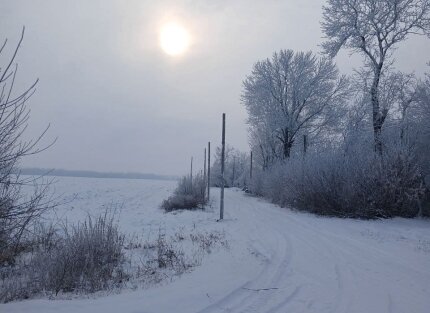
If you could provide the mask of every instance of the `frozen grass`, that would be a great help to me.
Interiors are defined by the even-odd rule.
[[[224,232],[199,232],[195,228],[187,232],[183,227],[170,236],[160,228],[157,237],[144,239],[136,236],[127,236],[119,231],[115,210],[106,210],[104,214],[95,217],[87,216],[85,221],[73,224],[62,223],[60,227],[56,227],[52,224],[38,224],[33,233],[34,238],[26,251],[21,254],[13,266],[0,268],[0,302],[6,302],[43,296],[54,297],[70,294],[83,295],[101,291],[118,290],[125,288],[147,287],[182,274],[201,264],[203,257],[211,252],[216,247],[228,247]]]
[[[123,249],[124,235],[119,232],[118,227],[114,222],[114,216],[107,213],[94,219],[89,216],[84,222],[71,226],[65,225],[60,229],[41,226],[35,237],[31,252],[22,253],[19,261],[13,266],[3,270],[3,275],[0,285],[0,299],[4,302],[31,297],[41,292],[56,295],[60,292],[89,293],[109,289],[122,283],[127,277],[122,268],[125,258]]]

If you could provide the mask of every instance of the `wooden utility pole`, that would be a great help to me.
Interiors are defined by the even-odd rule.
[[[236,186],[234,185],[235,179],[235,172],[236,162],[236,158],[234,155],[233,160],[233,174],[232,183],[232,187]]]
[[[250,156],[250,179],[252,180],[253,164],[253,153],[251,149]]]
[[[223,113],[222,120],[222,144],[221,165],[221,189],[220,210],[220,220],[223,220],[224,214],[224,195],[225,179],[224,174],[225,164],[225,113]]]
[[[206,187],[206,147],[204,150],[204,160],[203,175],[203,179],[202,194],[205,195]]]
[[[204,150],[204,166],[203,170],[204,182],[206,182],[206,147]]]
[[[210,168],[211,164],[210,159],[211,152],[210,151],[210,142],[208,142],[208,165],[207,171],[208,175],[207,184],[207,195],[209,201],[210,199]]]
[[[193,157],[191,157],[191,161],[190,174],[190,178],[192,184],[193,174]]]

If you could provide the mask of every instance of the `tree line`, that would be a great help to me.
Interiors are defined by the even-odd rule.
[[[297,52],[287,49],[276,52],[270,57],[255,63],[250,74],[244,79],[241,100],[248,113],[250,147],[254,154],[258,166],[252,180],[245,174],[249,166],[242,166],[248,156],[230,152],[235,157],[227,157],[227,186],[246,186],[250,191],[268,198],[274,202],[321,214],[366,218],[400,216],[414,216],[429,213],[430,133],[430,74],[419,77],[412,73],[401,72],[396,67],[395,50],[412,35],[430,36],[430,0],[328,0],[324,6],[321,27],[326,39],[321,45],[323,53]],[[363,64],[348,76],[340,73],[333,59],[341,49],[362,56]],[[217,184],[218,157],[213,168],[213,183]]]

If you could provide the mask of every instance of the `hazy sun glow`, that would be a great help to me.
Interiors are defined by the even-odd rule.
[[[179,55],[185,52],[188,48],[190,44],[190,36],[188,32],[185,28],[180,25],[176,23],[169,23],[164,25],[161,29],[159,37],[161,47],[166,54],[174,56]]]

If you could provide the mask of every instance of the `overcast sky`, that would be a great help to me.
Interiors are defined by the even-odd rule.
[[[46,125],[52,124],[45,142],[58,137],[56,144],[47,151],[24,161],[25,166],[104,171],[132,171],[165,174],[182,174],[188,170],[189,160],[193,154],[197,163],[203,163],[203,150],[209,140],[216,146],[220,144],[221,126],[221,113],[227,113],[227,142],[244,151],[248,150],[246,112],[240,101],[241,83],[256,61],[268,57],[276,50],[284,49],[320,51],[319,45],[323,40],[320,28],[322,0],[205,0],[172,1],[118,0],[18,0],[8,1],[2,0],[0,4],[0,39],[9,38],[9,50],[17,43],[22,25],[27,26],[24,43],[18,57],[19,69],[17,91],[40,77],[37,92],[29,103],[31,116],[27,137],[38,135]],[[396,53],[398,69],[423,73],[430,58],[430,41],[425,36],[406,41]],[[186,53],[175,57],[165,54],[159,46],[158,37],[161,25],[172,20],[182,24],[190,33],[193,42]],[[343,73],[350,73],[353,67],[360,65],[360,57],[343,52],[335,59]]]

